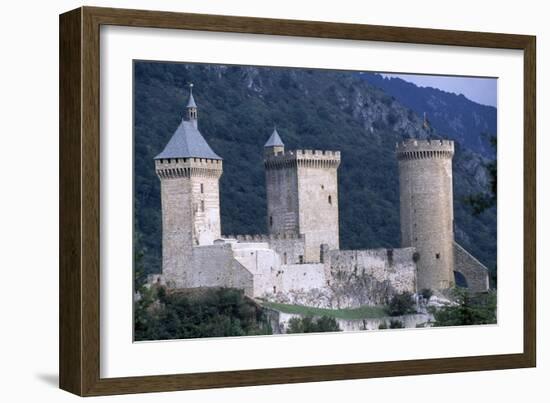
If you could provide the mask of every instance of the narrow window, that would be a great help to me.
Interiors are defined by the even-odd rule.
[[[204,185],[202,182],[200,185],[200,192],[201,194],[204,193]]]
[[[273,225],[273,218],[271,215],[269,218],[269,224],[271,228]]]
[[[283,257],[285,259],[283,259],[285,266],[287,263],[287,254],[288,253],[284,252]]]
[[[201,200],[201,211],[203,211],[204,213],[205,208],[204,204],[204,200]]]
[[[299,263],[302,264],[303,264],[303,261],[304,263],[303,255],[299,255]]]
[[[330,194],[328,197],[328,202],[331,206],[332,204],[332,199]]]
[[[436,259],[440,259],[440,253],[436,253],[435,255]]]
[[[273,286],[273,292],[275,295],[276,291],[276,286]]]

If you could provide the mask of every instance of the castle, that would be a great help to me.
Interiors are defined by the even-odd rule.
[[[384,303],[395,294],[406,291],[415,293],[423,289],[442,290],[459,284],[475,291],[488,290],[488,269],[453,240],[452,161],[455,143],[448,140],[406,140],[396,145],[400,185],[401,248],[388,249],[339,250],[338,190],[338,170],[342,156],[339,151],[303,150],[287,150],[276,128],[265,144],[264,159],[267,196],[267,235],[221,235],[219,181],[223,171],[223,159],[209,147],[198,129],[198,112],[191,86],[185,117],[162,152],[155,157],[155,169],[161,184],[162,214],[162,274],[153,276],[150,281],[161,283],[172,289],[203,287],[232,287],[242,289],[247,296],[281,302],[327,307],[347,307]]]

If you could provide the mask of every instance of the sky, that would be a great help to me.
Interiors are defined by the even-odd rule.
[[[467,98],[473,101],[484,105],[497,106],[497,78],[478,78],[454,76],[419,75],[409,74],[381,74],[385,77],[396,77],[415,84],[422,87],[432,87],[440,89],[444,91],[451,92],[458,94],[462,94]]]

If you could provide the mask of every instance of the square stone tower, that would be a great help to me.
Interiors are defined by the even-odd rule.
[[[179,288],[190,286],[193,276],[189,272],[192,259],[192,247],[202,245],[210,245],[221,237],[219,181],[223,171],[222,159],[212,150],[198,130],[197,119],[197,109],[191,90],[187,108],[187,120],[183,120],[162,152],[155,157],[155,170],[161,182],[162,225],[162,274],[168,284]]]
[[[326,244],[332,249],[339,249],[338,187],[337,176],[337,170],[340,164],[340,151],[305,150],[285,151],[283,143],[276,129],[265,145],[264,163],[266,172],[267,211],[267,221],[268,233],[276,235],[292,234],[304,236],[305,240],[305,255],[302,262],[319,262],[321,245]]]

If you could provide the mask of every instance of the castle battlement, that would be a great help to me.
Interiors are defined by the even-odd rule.
[[[194,176],[213,177],[220,177],[223,171],[223,161],[214,159],[189,157],[191,158],[173,158],[159,159],[155,160],[155,167],[157,175],[162,179],[178,178]]]
[[[302,239],[303,237],[302,235],[294,233],[285,233],[281,234],[254,234],[232,235],[224,235],[223,238],[230,239],[235,239],[239,242],[266,242],[279,240]]]
[[[396,152],[398,161],[399,160],[434,159],[435,158],[449,159],[453,157],[454,153],[454,142],[451,140],[445,140],[435,139],[429,140],[409,139],[396,144]]]
[[[341,159],[341,151],[327,150],[298,149],[296,150],[281,151],[273,155],[267,155],[265,159],[265,167],[268,168],[278,169],[290,167],[303,166],[325,168],[336,168],[339,166]]]

